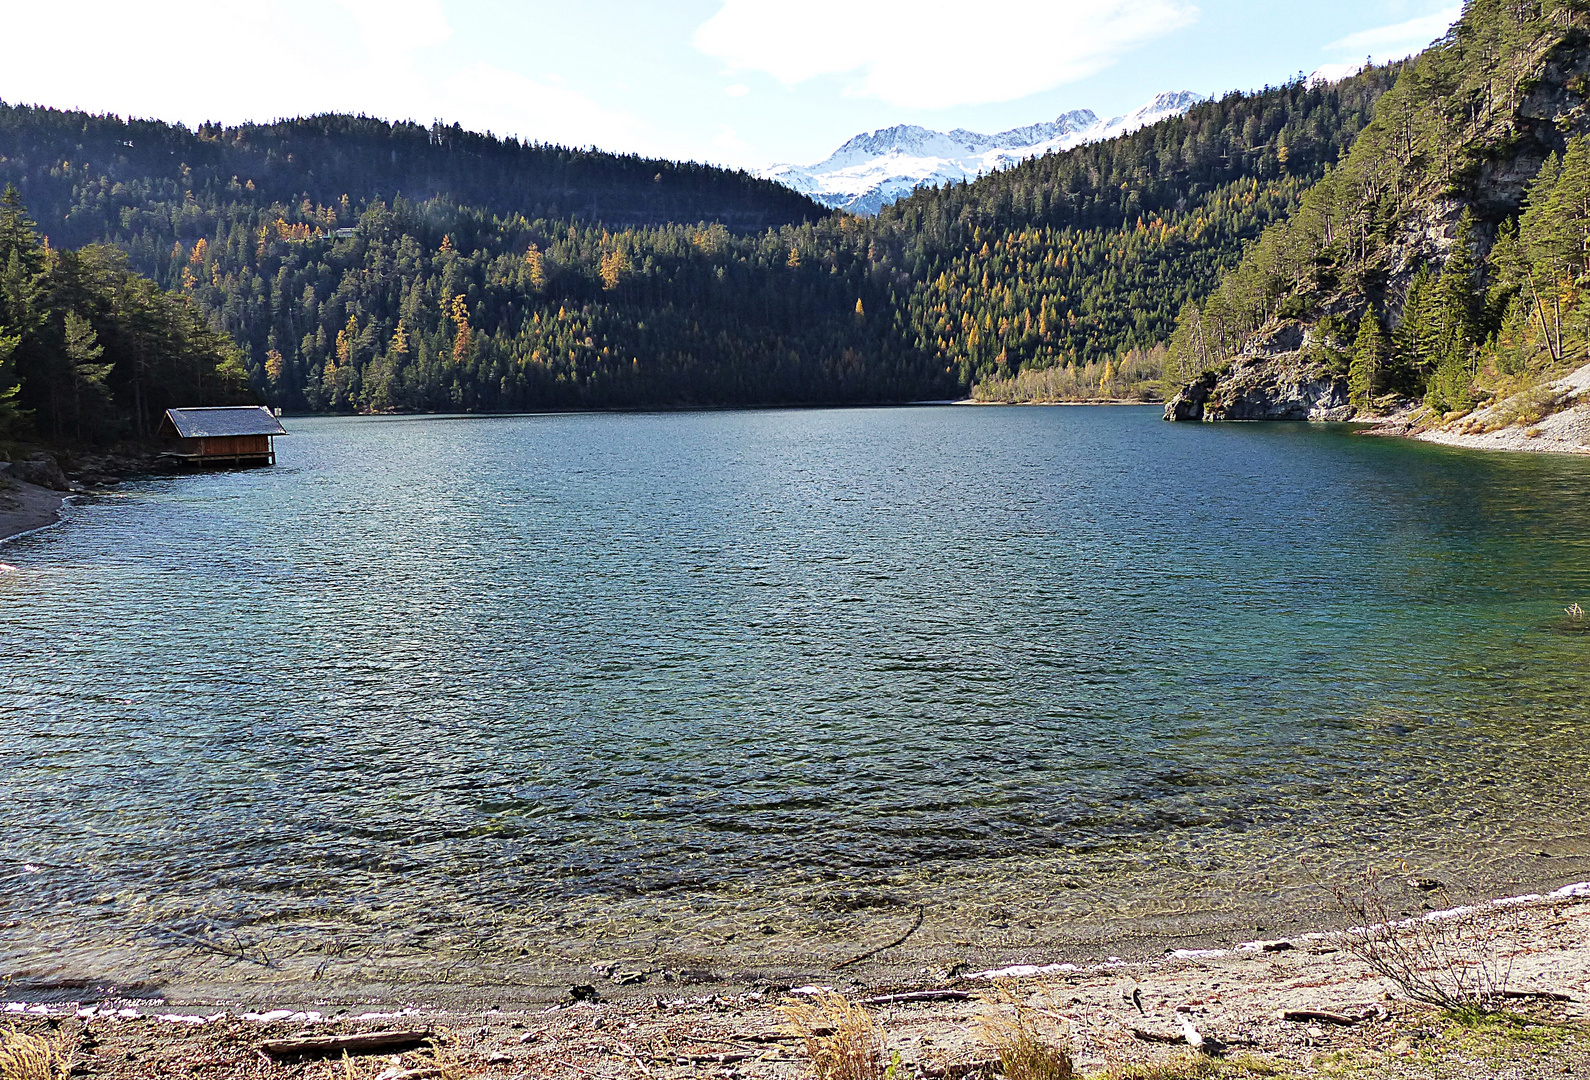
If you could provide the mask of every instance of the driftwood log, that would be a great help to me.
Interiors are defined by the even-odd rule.
[[[882,995],[863,999],[859,1003],[866,1006],[878,1006],[916,1002],[963,1001],[971,999],[972,995],[969,991],[946,989],[913,991]]]
[[[1366,1018],[1323,1010],[1292,1009],[1283,1011],[1281,1019],[1291,1022],[1317,1022],[1328,1023],[1341,1026],[1354,1026]]]
[[[414,1048],[432,1037],[431,1029],[413,1029],[269,1040],[262,1043],[260,1049],[271,1058],[302,1058],[349,1055],[354,1056],[389,1052]]]
[[[1186,1042],[1185,1036],[1181,1032],[1173,1033],[1156,1031],[1135,1026],[1130,1029],[1134,1038],[1146,1042],[1164,1044],[1181,1044]]]
[[[1570,1002],[1575,999],[1567,994],[1548,991],[1518,990],[1501,990],[1500,996],[1505,999],[1518,1000],[1536,1000],[1556,1002]]]

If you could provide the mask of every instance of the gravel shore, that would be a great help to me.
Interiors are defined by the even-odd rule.
[[[1578,885],[1547,895],[1480,905],[1471,911],[1493,959],[1509,968],[1509,1015],[1466,1020],[1408,1000],[1397,984],[1369,969],[1337,935],[1313,934],[1216,950],[1175,951],[1154,962],[1023,968],[955,975],[926,973],[912,982],[873,986],[835,971],[832,988],[871,1011],[902,1077],[994,1076],[999,1068],[988,1025],[1021,1017],[1053,1045],[1065,1047],[1084,1076],[1153,1078],[1261,1075],[1355,1077],[1564,1077],[1583,1075],[1590,1061],[1590,886]],[[0,1026],[44,1038],[61,1053],[72,1073],[114,1080],[162,1076],[418,1080],[426,1078],[651,1077],[795,1078],[812,1074],[805,1047],[785,1029],[779,1007],[820,988],[637,982],[618,986],[612,973],[592,972],[590,985],[546,1006],[435,1009],[418,1002],[323,1001],[269,1010],[230,1003],[97,998],[52,1004],[0,1003]],[[362,1032],[405,1032],[423,1045],[300,1058],[270,1044]],[[1202,1053],[1187,1046],[1189,1029],[1206,1044]]]
[[[1442,427],[1415,433],[1413,438],[1444,445],[1476,449],[1577,454],[1590,454],[1590,401],[1585,393],[1590,387],[1590,365],[1585,365],[1545,387],[1564,407],[1532,422],[1508,422],[1518,407],[1516,398],[1504,400]]]

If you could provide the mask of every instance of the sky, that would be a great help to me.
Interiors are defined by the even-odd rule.
[[[1161,91],[1190,90],[1206,95],[1278,84],[1302,72],[1345,73],[1364,62],[1406,56],[1443,34],[1460,10],[1453,0],[931,0],[680,0],[252,0],[82,0],[69,4],[0,0],[0,25],[27,48],[10,48],[0,69],[0,100],[176,121],[236,123],[331,111],[450,123],[525,139],[756,169],[780,162],[814,164],[854,134],[900,123],[995,132],[1087,107],[1105,118],[1129,112]]]

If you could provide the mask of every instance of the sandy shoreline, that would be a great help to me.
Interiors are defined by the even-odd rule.
[[[61,508],[71,494],[0,476],[0,544],[38,530],[49,527],[59,522]]]
[[[1186,1028],[1223,1045],[1236,1074],[1423,1077],[1460,1076],[1568,1077],[1590,1065],[1590,884],[1576,883],[1546,895],[1505,898],[1467,909],[1489,934],[1494,955],[1510,965],[1511,1004],[1539,1024],[1466,1027],[1406,997],[1347,950],[1339,933],[1317,932],[1208,950],[1178,950],[1142,963],[1106,958],[1092,964],[1025,967],[956,975],[924,970],[913,978],[874,983],[840,974],[810,988],[748,985],[715,980],[618,984],[622,972],[592,971],[587,980],[597,999],[499,1007],[490,1001],[441,1009],[419,1001],[321,1000],[276,1008],[223,1001],[117,1000],[85,992],[80,1001],[41,1005],[0,1002],[0,1025],[51,1038],[84,1074],[113,1078],[194,1073],[223,1077],[473,1078],[699,1076],[791,1078],[810,1074],[801,1044],[786,1035],[777,1005],[827,985],[870,1008],[909,1078],[984,1075],[996,1057],[981,1021],[1014,1015],[1015,1002],[1088,1072],[1158,1063],[1181,1067],[1167,1076],[1190,1076]],[[260,1052],[266,1040],[394,1030],[432,1033],[431,1046],[336,1061],[280,1062]],[[1455,917],[1452,912],[1431,912],[1415,923]]]

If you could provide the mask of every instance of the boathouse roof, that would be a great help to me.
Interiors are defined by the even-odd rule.
[[[238,406],[232,407],[175,408],[166,410],[166,419],[181,438],[193,438],[252,435],[286,435],[286,431],[269,409],[263,406]]]

